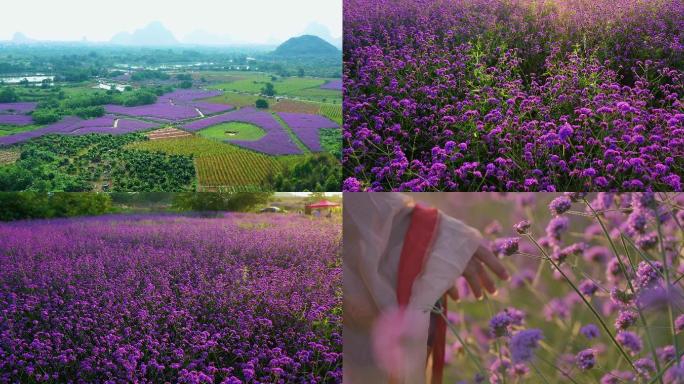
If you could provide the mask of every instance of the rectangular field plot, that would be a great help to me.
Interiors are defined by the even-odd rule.
[[[193,155],[198,181],[198,191],[230,190],[258,190],[270,173],[279,171],[282,167],[281,163],[278,158],[265,155],[214,140],[195,136],[184,137],[133,143],[128,147],[142,150],[172,154]]]
[[[320,88],[327,83],[331,79],[306,77],[291,77],[285,78],[275,77],[275,80],[269,75],[253,73],[255,74],[245,74],[244,78],[228,82],[213,85],[209,88],[227,91],[250,93],[251,94],[259,94],[267,83],[272,83],[275,89],[276,95],[302,98],[302,99],[314,101],[326,101],[341,100],[343,93],[339,90]]]

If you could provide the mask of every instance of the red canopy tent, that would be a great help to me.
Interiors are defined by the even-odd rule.
[[[335,203],[327,200],[321,200],[321,201],[307,205],[306,207],[313,209],[320,208],[326,208],[339,207],[340,205],[339,203]]]
[[[342,206],[338,203],[336,203],[326,200],[322,200],[320,201],[315,203],[309,204],[305,206],[305,213],[310,215],[312,210],[331,209]]]

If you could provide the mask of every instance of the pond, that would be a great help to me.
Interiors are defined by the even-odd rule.
[[[34,75],[20,76],[8,76],[6,77],[0,76],[0,83],[4,82],[6,84],[16,84],[20,83],[23,79],[27,79],[31,83],[39,83],[48,78],[50,81],[54,81],[54,76],[39,74]]]

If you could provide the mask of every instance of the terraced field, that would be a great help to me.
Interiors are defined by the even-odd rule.
[[[337,123],[341,125],[342,123],[342,104],[321,104],[318,113],[329,118]]]
[[[0,165],[10,164],[15,162],[15,161],[19,159],[20,155],[20,152],[15,150],[0,150]]]
[[[257,190],[271,172],[275,172],[281,169],[282,163],[276,158],[240,148],[229,144],[224,144],[214,140],[196,136],[131,143],[128,148],[173,154],[193,155],[198,181],[198,191],[232,190],[239,191]]]

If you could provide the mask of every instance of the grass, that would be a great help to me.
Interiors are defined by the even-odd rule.
[[[256,101],[259,97],[255,95],[242,94],[233,92],[227,92],[222,95],[206,99],[205,101],[213,103],[227,104],[232,105],[237,107],[254,106]]]
[[[252,124],[241,122],[230,122],[219,124],[203,129],[198,132],[202,137],[219,140],[223,141],[227,139],[236,140],[243,140],[254,141],[259,139],[266,134],[264,130],[257,126]]]
[[[310,152],[309,148],[302,142],[292,130],[278,114],[274,113],[272,115],[279,123],[290,137],[291,139],[297,146],[302,152],[306,154]]]
[[[278,112],[307,113],[305,114],[317,114],[321,107],[320,103],[285,99],[278,102],[271,106],[271,110]]]
[[[321,146],[324,150],[329,152],[338,158],[341,158],[342,144],[342,134],[341,129],[337,128],[331,129],[323,129],[319,130]]]
[[[176,154],[193,155],[198,179],[198,191],[230,190],[235,191],[248,191],[259,190],[270,173],[280,170],[288,160],[262,154],[241,148],[233,145],[202,137],[192,136],[180,138],[131,143],[128,148]]]
[[[256,94],[260,93],[265,84],[269,82],[273,84],[277,95],[302,98],[311,101],[341,103],[342,96],[342,92],[333,90],[323,89],[319,87],[329,81],[330,79],[310,77],[289,77],[285,78],[277,77],[274,81],[270,75],[261,73],[242,73],[241,76],[235,78],[229,81],[210,86],[209,88],[237,92],[242,92]]]
[[[0,137],[15,134],[22,132],[30,131],[44,127],[41,125],[28,125],[24,126],[4,125],[0,125]]]

